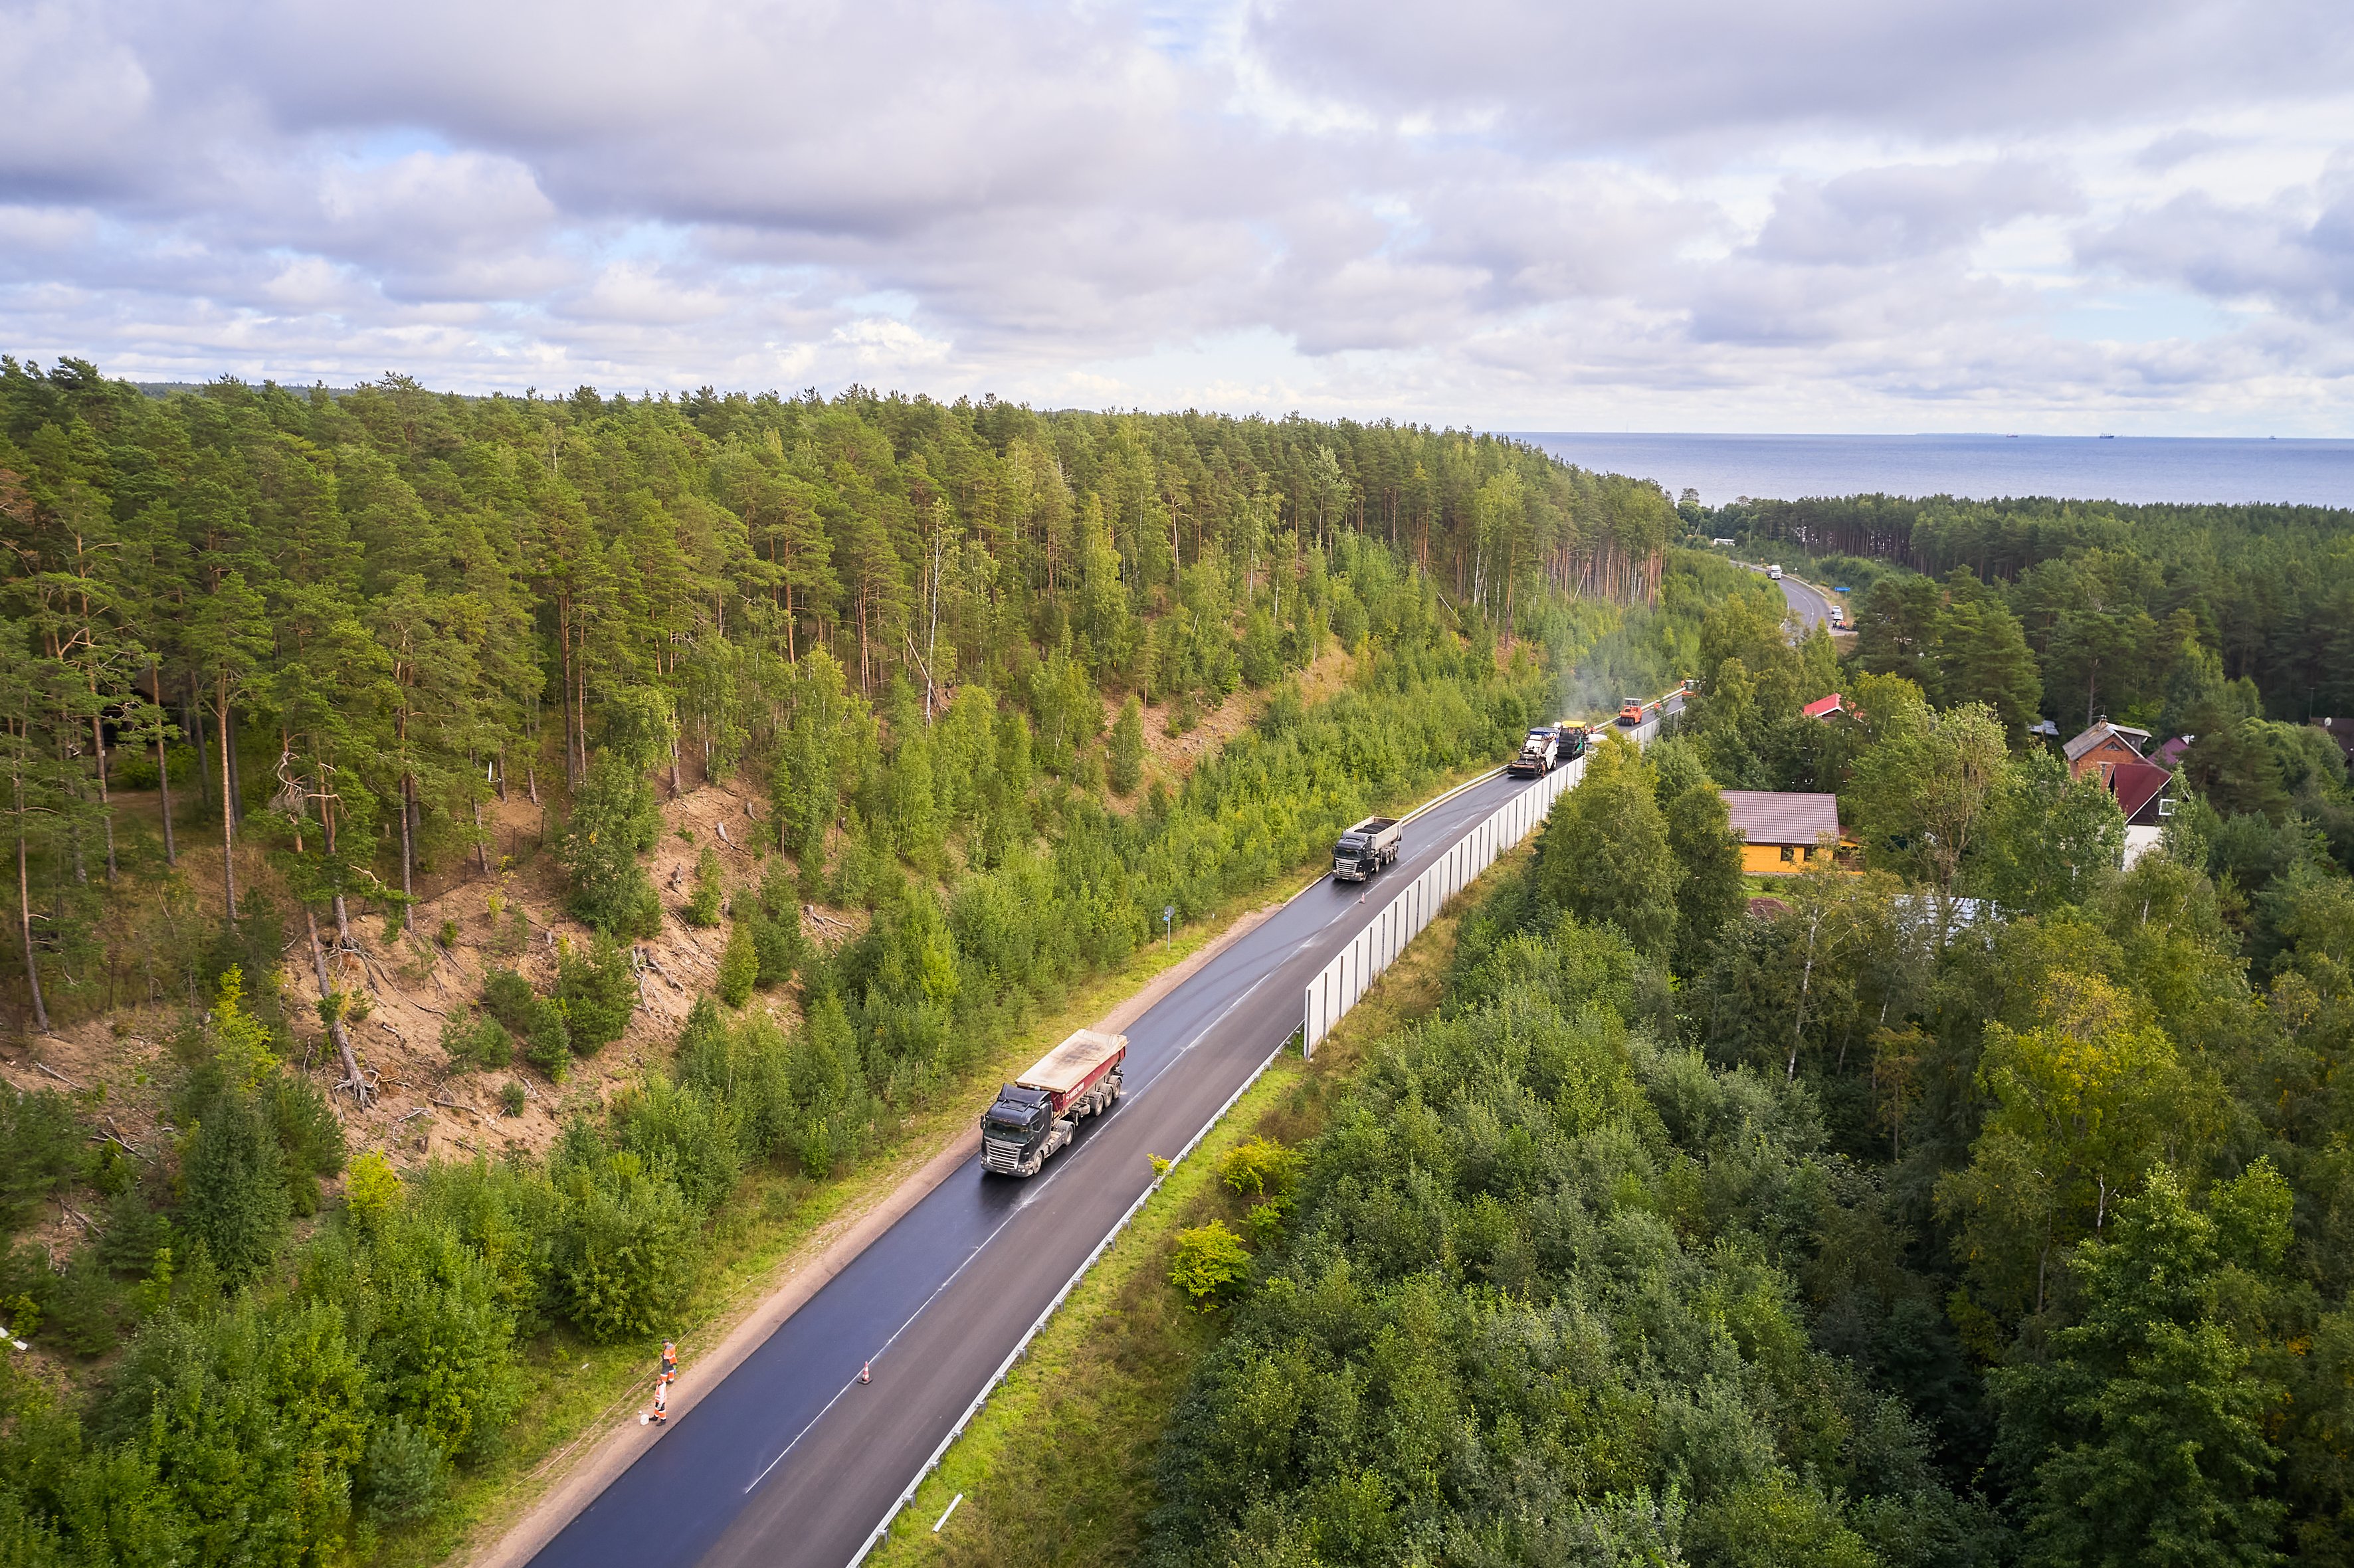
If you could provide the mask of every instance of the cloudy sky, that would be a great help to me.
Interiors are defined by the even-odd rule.
[[[239,375],[345,384],[395,369],[459,389],[884,387],[1067,405],[1309,411],[1525,429],[1913,430],[2354,435],[2354,6],[2320,0],[1532,0],[1059,3],[1048,1],[376,0],[0,0],[0,349],[44,360],[71,353],[142,380]]]

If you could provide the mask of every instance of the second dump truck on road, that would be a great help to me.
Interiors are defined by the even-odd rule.
[[[1084,1029],[1075,1032],[1013,1083],[1006,1085],[981,1119],[983,1169],[1021,1178],[1034,1175],[1048,1158],[1073,1140],[1079,1119],[1108,1109],[1120,1097],[1127,1036]]]
[[[1381,817],[1368,817],[1341,833],[1334,845],[1333,875],[1340,880],[1363,881],[1400,857],[1403,841],[1403,826],[1395,820]]]

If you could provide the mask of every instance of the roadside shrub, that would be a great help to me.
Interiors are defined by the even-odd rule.
[[[1256,1135],[1233,1148],[1220,1161],[1219,1175],[1225,1185],[1237,1193],[1256,1197],[1279,1195],[1288,1189],[1295,1165],[1294,1153],[1280,1143]]]
[[[875,1104],[867,1087],[858,1041],[839,997],[827,993],[811,1009],[807,1025],[793,1038],[790,1075],[794,1103],[793,1145],[802,1168],[813,1179],[822,1179],[857,1159],[865,1148],[875,1117]]]
[[[1243,1239],[1228,1230],[1224,1219],[1177,1232],[1177,1247],[1170,1259],[1170,1282],[1188,1295],[1197,1311],[1209,1311],[1235,1296],[1250,1277],[1250,1253],[1243,1249]]]
[[[447,1219],[419,1213],[420,1202],[391,1212],[373,1229],[366,1265],[374,1317],[368,1349],[373,1380],[387,1415],[410,1425],[441,1458],[482,1453],[515,1414],[523,1390],[513,1360],[516,1316],[501,1298],[501,1278],[492,1264],[472,1247]]]
[[[652,1339],[675,1327],[674,1319],[691,1287],[695,1220],[674,1181],[650,1171],[638,1152],[624,1150],[572,1165],[557,1178],[562,1207],[553,1244],[553,1275],[564,1314],[584,1332],[599,1340]],[[595,1144],[595,1133],[578,1124],[567,1141]]]
[[[698,1211],[710,1212],[731,1192],[743,1169],[734,1116],[720,1097],[652,1075],[617,1100],[612,1112],[616,1138],[621,1148],[640,1155],[647,1170],[665,1171],[676,1183],[686,1202]]]
[[[1187,1295],[1197,1310],[1211,1310],[1237,1294],[1249,1277],[1250,1256],[1239,1238],[1219,1219],[1179,1232],[1175,1239],[1171,1275],[1172,1283]]]

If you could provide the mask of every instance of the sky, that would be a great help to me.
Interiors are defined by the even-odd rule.
[[[0,1],[0,350],[47,363],[69,354],[134,380],[260,378],[345,385],[395,372],[459,391],[878,388],[1091,408],[1193,408],[1540,430],[1902,431],[2354,436],[2354,6],[2315,0],[1737,0],[1150,3],[499,0]]]

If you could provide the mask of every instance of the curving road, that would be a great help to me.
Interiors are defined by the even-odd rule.
[[[1828,595],[1786,573],[1778,581],[1789,610],[1798,618],[1801,635],[1812,630],[1817,624],[1829,621],[1831,600]],[[1753,566],[1750,569],[1763,573],[1764,567]]]
[[[1303,988],[1389,896],[1527,783],[1500,774],[1481,779],[1410,819],[1401,862],[1366,885],[1320,880],[1130,1023],[1126,1096],[1111,1113],[1082,1123],[1076,1143],[1027,1182],[982,1173],[976,1159],[945,1181],[825,1285],[534,1557],[534,1568],[839,1568],[863,1554],[886,1514],[1061,1290],[1153,1180],[1148,1155],[1174,1155],[1208,1125],[1300,1026]],[[871,1361],[873,1383],[855,1381]]]

